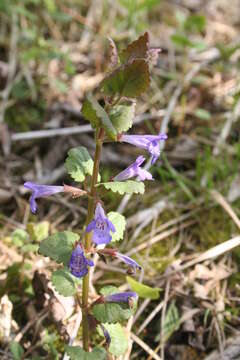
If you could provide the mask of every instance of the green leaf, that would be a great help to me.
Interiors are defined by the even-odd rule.
[[[112,238],[112,242],[118,241],[122,239],[123,237],[126,225],[126,221],[124,216],[116,212],[109,212],[107,215],[108,218],[113,224],[115,226],[116,232],[111,232]]]
[[[163,326],[163,331],[164,341],[167,341],[170,337],[180,326],[180,320],[179,313],[174,301],[169,305],[169,307],[167,311]]]
[[[80,182],[84,181],[86,175],[92,175],[94,163],[86,148],[81,146],[79,146],[68,151],[68,156],[65,162],[66,169],[69,174],[75,181]]]
[[[173,43],[177,46],[181,47],[190,46],[188,47],[193,47],[193,42],[188,39],[188,37],[182,34],[175,34],[171,36],[171,39]]]
[[[106,286],[102,288],[101,287],[100,294],[105,295],[103,296],[110,295],[116,293],[120,292],[119,291],[118,288],[114,286],[109,285],[107,286]]]
[[[135,111],[135,104],[131,104],[133,105],[117,105],[110,109],[109,116],[112,123],[118,134],[119,133],[125,132],[128,130],[132,127]]]
[[[93,314],[97,320],[103,323],[114,323],[125,320],[132,316],[135,311],[135,307],[134,307],[130,309],[128,304],[124,303],[106,303],[104,304],[100,304],[93,306]],[[120,292],[119,291],[116,287],[112,286],[109,286],[102,288],[100,292],[103,295],[110,295],[116,293]]]
[[[108,76],[102,81],[101,85],[105,94],[108,95],[113,96],[117,95],[121,97],[125,97],[134,98],[139,96],[149,88],[150,82],[149,69],[147,61],[143,59],[136,59],[132,61],[132,62],[117,69]]]
[[[90,121],[91,124],[93,128],[97,128],[102,127],[104,128],[106,133],[110,139],[115,140],[116,140],[117,136],[117,132],[112,123],[108,115],[104,109],[93,96],[91,93],[88,93],[85,101],[82,108],[82,113],[85,118]]]
[[[20,250],[21,250],[22,253],[37,252],[39,248],[39,245],[35,244],[26,244],[22,246]]]
[[[210,112],[202,108],[198,108],[194,111],[194,115],[200,119],[202,120],[206,120],[207,121],[211,119],[211,114],[209,113]]]
[[[76,288],[75,283],[71,274],[70,273],[67,269],[58,269],[52,273],[52,278],[51,278],[53,285],[58,293],[64,296],[72,296],[76,293],[77,289]]]
[[[128,340],[126,334],[126,333],[122,327],[119,323],[113,324],[104,323],[103,325],[109,333],[109,334],[111,338],[111,342],[108,351],[115,356],[120,356],[124,354],[128,348]],[[102,331],[99,326],[99,332],[103,335]]]
[[[191,33],[195,31],[200,32],[204,30],[206,25],[206,19],[203,15],[197,14],[193,14],[189,16],[188,16],[184,23],[184,28]]]
[[[12,233],[11,238],[12,241],[15,246],[19,247],[23,246],[24,243],[28,240],[29,236],[27,232],[25,230],[21,229],[17,229]]]
[[[69,231],[65,231],[63,232],[59,232],[53,235],[48,237],[41,242],[40,244],[39,251],[42,255],[47,256],[59,263],[64,263],[64,265],[68,265],[75,242],[79,240],[79,235],[75,233]]]
[[[23,353],[24,355],[24,351],[21,345],[17,342],[14,341],[10,343],[10,350],[12,354],[14,360],[21,360],[22,358]]]
[[[159,292],[162,290],[159,288],[152,288],[137,281],[131,277],[127,276],[127,281],[133,291],[136,292],[139,296],[140,297],[147,299],[150,299],[155,300],[159,298]]]
[[[138,193],[143,194],[145,190],[145,187],[143,182],[129,180],[120,182],[115,181],[97,184],[97,186],[101,186],[100,185],[104,186],[107,190],[111,190],[113,192],[117,192],[122,195],[126,193],[129,194]]]
[[[81,347],[77,346],[68,346],[66,345],[65,347],[66,351],[70,358],[70,360],[105,360],[107,356],[107,355],[106,351],[102,348],[95,347],[92,351],[93,352],[85,352]]]
[[[149,36],[148,32],[145,32],[144,35],[140,36],[139,38],[128,45],[127,48],[122,51],[119,56],[122,63],[125,63],[130,61],[134,59],[146,59],[148,55],[149,43]]]
[[[43,221],[41,222],[36,224],[34,223],[28,223],[27,226],[27,230],[29,234],[33,240],[39,242],[41,241],[48,236],[49,232],[49,229],[50,225],[48,221]]]

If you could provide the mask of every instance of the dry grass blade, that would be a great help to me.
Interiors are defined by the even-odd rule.
[[[177,269],[168,273],[160,277],[165,278],[171,276],[171,275],[184,270],[201,262],[215,258],[233,249],[238,246],[240,246],[240,236],[238,236],[234,238],[224,242],[208,250],[197,257],[197,258],[190,261],[181,266]]]
[[[154,237],[150,240],[143,243],[130,250],[127,254],[128,256],[137,252],[141,251],[145,249],[149,246],[151,246],[164,239],[178,232],[179,231],[181,231],[188,227],[192,225],[197,221],[194,220],[190,220],[192,221],[188,221],[178,226],[176,226],[172,229],[165,231],[158,235]]]
[[[232,208],[226,200],[218,191],[214,190],[210,192],[212,196],[223,208],[230,216],[238,227],[240,230],[240,221],[238,217]]]

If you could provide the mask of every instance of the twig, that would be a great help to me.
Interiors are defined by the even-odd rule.
[[[166,313],[169,296],[170,289],[171,279],[168,279],[167,281],[164,295],[163,306],[162,314],[161,319],[161,338],[160,342],[161,346],[161,352],[162,360],[164,360],[164,345],[165,341],[164,336],[164,329]]]
[[[64,136],[76,134],[92,132],[93,130],[90,125],[83,125],[79,126],[71,127],[67,128],[53,129],[44,130],[32,131],[20,133],[12,134],[11,136],[11,140],[14,141],[31,140],[35,139],[48,138],[58,136]]]
[[[79,307],[76,320],[74,328],[72,332],[72,336],[70,337],[68,345],[71,346],[72,346],[77,336],[78,332],[82,319],[82,313],[80,308]],[[68,360],[70,359],[68,355],[67,354],[66,352],[63,357],[63,360]]]
[[[147,306],[148,306],[151,301],[150,299],[145,299],[140,306],[137,311],[134,317],[133,323],[135,323],[140,316],[143,312]]]
[[[131,337],[133,341],[137,343],[140,347],[148,353],[153,359],[158,360],[162,360],[149,346],[138,337],[132,333],[131,332]]]
[[[16,141],[31,140],[36,139],[47,138],[59,136],[65,136],[78,134],[85,133],[93,132],[92,126],[88,125],[83,125],[79,126],[75,126],[66,128],[52,129],[32,131],[13,134],[11,136],[11,141],[16,142]],[[144,121],[154,119],[159,116],[159,112],[155,114],[144,114],[136,116],[134,121],[134,125],[139,124]],[[72,108],[66,104],[60,107],[57,104],[56,106],[59,110],[63,110],[74,114],[82,117],[81,112]],[[54,110],[54,106],[52,109]]]
[[[35,317],[24,326],[19,333],[15,336],[14,341],[16,342],[20,342],[23,337],[28,330],[34,325],[37,324],[35,323],[41,321],[48,315],[48,311],[50,311],[46,308],[44,308],[41,312],[37,314],[37,318]]]
[[[137,332],[137,335],[139,335],[148,325],[158,313],[162,308],[163,306],[163,302],[164,301],[160,302],[156,308],[154,308],[154,309],[145,320],[140,327]]]

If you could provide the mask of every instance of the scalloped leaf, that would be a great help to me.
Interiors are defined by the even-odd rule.
[[[24,353],[24,349],[22,347],[18,342],[12,341],[10,344],[10,350],[13,357],[13,360],[21,360]]]
[[[95,318],[99,321],[103,323],[116,323],[120,321],[126,320],[131,316],[134,314],[136,307],[129,308],[129,305],[125,303],[107,303],[103,304],[98,304],[93,306],[93,314]],[[99,291],[103,295],[110,295],[119,292],[118,288],[117,288],[113,286],[106,286]]]
[[[59,269],[55,271],[52,274],[51,280],[54,287],[58,293],[66,297],[69,296],[73,296],[77,291],[74,280],[70,272],[66,269]]]
[[[126,193],[129,194],[138,193],[143,194],[145,190],[145,188],[144,183],[139,181],[128,180],[126,181],[119,182],[115,181],[97,184],[97,186],[104,186],[107,190],[111,190],[113,192],[117,192],[122,195]]]
[[[127,276],[127,281],[133,291],[135,292],[142,298],[155,300],[159,298],[159,292],[163,289],[159,288],[152,288],[137,281],[131,277]]]
[[[78,234],[69,231],[65,231],[63,232],[59,232],[55,234],[48,237],[41,242],[39,248],[39,253],[50,258],[58,263],[62,263],[67,266],[69,262],[73,248],[73,245],[78,241],[80,237]]]
[[[116,140],[117,136],[117,132],[112,123],[108,115],[104,109],[93,96],[90,92],[86,95],[86,99],[83,105],[82,109],[82,113],[87,120],[89,120],[93,128],[97,128],[101,127],[104,128],[107,135],[110,139],[115,140]]]
[[[93,352],[85,352],[81,347],[77,346],[70,346],[66,345],[65,347],[66,351],[70,358],[70,360],[105,360],[107,356],[105,349],[97,347],[96,347],[91,351]]]
[[[65,162],[65,166],[69,175],[75,180],[75,181],[80,182],[84,181],[86,175],[92,175],[94,163],[86,148],[82,146],[78,146],[80,147],[73,148],[68,151],[68,156]]]
[[[148,65],[147,60],[141,59],[136,59],[132,61],[132,62],[120,67],[113,72],[109,75],[102,81],[101,86],[103,90],[106,95],[115,96],[115,95],[119,96],[124,97],[134,98],[139,96],[149,88],[150,82],[149,68]]]
[[[126,333],[123,328],[119,323],[113,324],[104,323],[103,326],[105,327],[109,334],[111,338],[111,342],[108,351],[115,356],[120,356],[124,354],[128,348],[128,339]],[[98,327],[98,331],[99,331],[102,336],[104,334],[103,333],[100,327]]]
[[[148,55],[149,45],[149,36],[148,32],[145,32],[144,35],[140,36],[139,38],[128,45],[127,48],[122,51],[119,55],[121,62],[124,63],[128,62],[134,59],[146,59]]]
[[[126,225],[126,220],[124,216],[122,214],[115,212],[112,211],[107,214],[108,219],[112,222],[115,227],[116,231],[115,233],[111,232],[112,238],[111,242],[119,241],[119,240],[123,239],[125,229]]]
[[[135,113],[135,104],[130,104],[132,105],[117,105],[110,109],[109,116],[112,123],[118,134],[119,133],[120,133],[128,131],[132,126]]]

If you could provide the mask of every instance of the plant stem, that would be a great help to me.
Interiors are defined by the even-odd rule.
[[[91,196],[88,201],[88,209],[86,223],[87,225],[91,221],[94,215],[95,201],[96,189],[95,184],[96,186],[98,180],[99,168],[101,153],[104,134],[104,130],[102,128],[97,131],[96,138],[96,146],[94,159],[94,163],[93,174],[91,179],[91,183],[90,194]],[[82,299],[82,309],[83,317],[82,321],[83,327],[83,347],[85,351],[89,351],[89,329],[87,316],[87,312],[89,292],[89,273],[83,278]],[[92,233],[86,233],[84,246],[86,252],[90,251],[91,245],[91,241]]]

